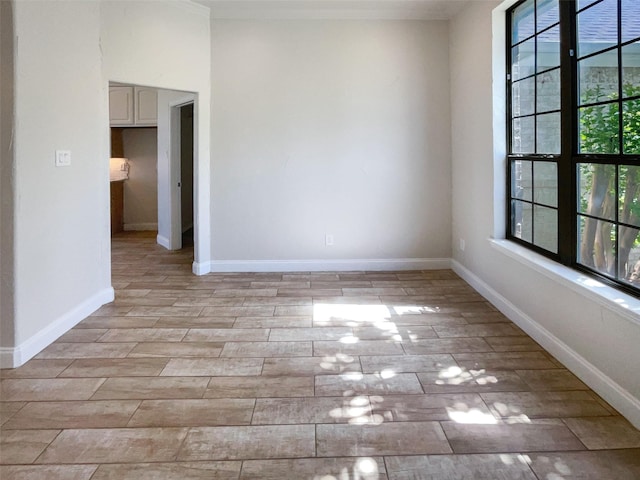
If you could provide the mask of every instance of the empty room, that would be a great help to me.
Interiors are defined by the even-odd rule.
[[[210,479],[640,479],[640,2],[636,0],[94,0],[0,1],[0,143],[2,154],[0,185],[0,479]]]

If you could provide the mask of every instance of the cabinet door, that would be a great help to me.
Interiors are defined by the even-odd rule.
[[[153,89],[141,87],[135,87],[135,125],[142,126],[157,126],[157,91]]]
[[[121,86],[116,86],[109,89],[109,108],[110,124],[114,126],[134,125],[134,114],[133,87]]]

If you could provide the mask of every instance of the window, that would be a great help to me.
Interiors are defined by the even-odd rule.
[[[509,105],[508,112],[508,228],[507,237],[562,263],[583,270],[640,295],[640,0],[524,0],[508,10],[507,81]]]

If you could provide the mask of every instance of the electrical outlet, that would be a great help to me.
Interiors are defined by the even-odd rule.
[[[71,165],[71,152],[67,150],[56,150],[55,153],[55,163],[56,167],[60,167],[69,166]]]
[[[466,247],[465,240],[461,238],[459,240],[459,248],[461,251],[465,251],[465,245]]]
[[[325,237],[325,245],[328,246],[333,246],[334,244],[334,236],[331,234],[326,234]]]

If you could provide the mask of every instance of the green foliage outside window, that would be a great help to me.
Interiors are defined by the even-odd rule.
[[[599,221],[592,218],[582,217],[582,234],[579,247],[579,257],[582,264],[633,284],[640,285],[640,260],[629,262],[631,250],[639,247],[638,236],[639,231],[633,228],[618,228],[618,264],[616,265],[615,244],[616,229],[614,221],[616,207],[618,211],[618,222],[640,226],[640,165],[620,165],[616,179],[615,167],[603,164],[583,163],[581,167],[582,189],[586,194],[579,199],[581,211],[603,220]],[[587,154],[618,154],[620,146],[619,103],[591,106],[580,109],[580,152]],[[640,100],[623,101],[623,137],[622,142],[623,154],[640,154]],[[597,87],[584,92],[586,103],[608,100]],[[624,99],[640,95],[640,85],[625,84],[623,88]]]

